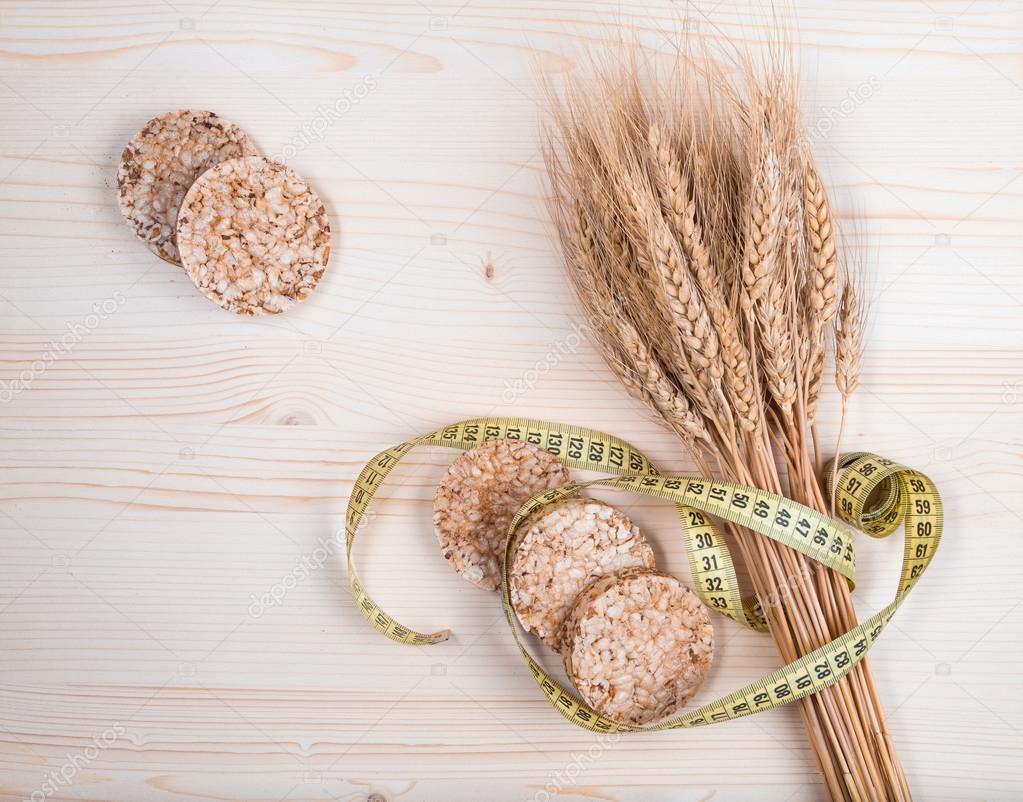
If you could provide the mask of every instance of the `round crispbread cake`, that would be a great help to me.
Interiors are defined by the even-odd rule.
[[[700,687],[711,665],[713,654],[713,630],[705,607],[694,593],[670,575],[646,569],[630,569],[594,580],[580,595],[564,626],[562,652],[565,671],[585,701],[596,711],[623,724],[638,726],[664,718],[684,706]]]
[[[232,158],[258,154],[258,150],[241,129],[209,111],[179,110],[154,117],[133,137],[123,151],[117,177],[120,210],[136,234],[154,254],[171,263],[181,264],[176,241],[176,222],[181,202],[197,177],[213,165]]]
[[[493,591],[500,587],[508,526],[520,506],[536,493],[565,484],[569,478],[568,469],[550,453],[525,441],[513,440],[490,440],[460,455],[451,465],[436,492],[434,507],[434,526],[443,554],[459,574],[473,584]]]
[[[182,263],[198,289],[217,304],[239,315],[261,315],[282,313],[309,296],[325,272],[330,252],[330,226],[324,205],[311,186],[288,166],[257,155],[223,161],[198,177],[183,201],[177,224],[177,240]]]
[[[580,591],[594,578],[632,567],[655,568],[655,559],[651,547],[626,515],[614,507],[594,499],[570,497],[542,509],[523,525],[522,534],[513,554],[510,576],[512,606],[524,628],[538,636],[555,651],[559,651],[562,626]]]

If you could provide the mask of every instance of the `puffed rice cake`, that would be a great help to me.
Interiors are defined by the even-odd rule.
[[[639,530],[623,512],[595,499],[570,497],[541,510],[523,524],[522,533],[513,555],[510,577],[512,606],[524,628],[538,636],[555,651],[560,651],[562,627],[580,591],[594,578],[632,567],[655,568],[653,551]]]
[[[220,306],[241,315],[261,315],[282,313],[307,297],[317,285],[326,268],[330,252],[330,226],[323,203],[309,184],[288,166],[256,155],[223,161],[198,177],[183,201],[177,224],[177,241],[183,265],[199,290]]]
[[[449,468],[436,493],[434,505],[434,526],[443,554],[457,572],[474,585],[489,590],[500,588],[508,526],[520,506],[534,494],[568,483],[569,475],[567,467],[548,452],[525,441],[513,440],[490,440],[460,455]]]
[[[670,575],[645,569],[631,569],[596,579],[581,593],[565,625],[562,654],[566,672],[583,698],[594,710],[623,724],[638,726],[669,716],[685,705],[703,683],[713,658],[713,630],[706,609],[696,595]]]
[[[120,210],[135,233],[154,254],[171,263],[181,265],[176,240],[176,221],[182,201],[195,179],[213,165],[231,158],[258,154],[258,150],[241,129],[209,111],[179,110],[155,117],[134,135],[122,153],[117,179]]]

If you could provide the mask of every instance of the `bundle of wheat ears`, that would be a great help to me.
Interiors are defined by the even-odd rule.
[[[833,340],[836,383],[844,420],[846,401],[858,384],[863,323],[859,275],[840,258],[831,205],[801,128],[794,69],[781,48],[762,58],[738,56],[726,62],[679,53],[669,73],[653,74],[630,55],[594,60],[593,68],[550,95],[552,113],[544,149],[552,187],[552,207],[570,280],[605,360],[621,382],[687,445],[701,471],[784,495],[822,511],[830,511],[815,418],[825,379],[825,354]],[[800,702],[803,721],[825,785],[835,800],[905,800],[911,795],[890,737],[866,660],[843,681]],[[846,580],[780,544],[731,526],[781,658],[788,663],[854,627],[856,619]]]

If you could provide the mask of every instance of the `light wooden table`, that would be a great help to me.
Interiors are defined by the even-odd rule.
[[[571,69],[583,47],[633,28],[647,45],[667,53],[674,33],[762,42],[770,26],[762,3],[421,2],[57,1],[0,4],[0,285],[3,472],[0,478],[0,793],[3,800],[531,800],[558,789],[566,800],[810,800],[821,796],[795,711],[789,709],[701,731],[635,736],[608,743],[570,726],[546,706],[517,657],[496,600],[451,574],[431,535],[430,494],[451,453],[417,452],[395,477],[357,552],[364,580],[388,610],[414,626],[453,628],[451,642],[420,650],[400,648],[372,632],[351,605],[335,540],[354,474],[377,449],[457,418],[492,413],[567,420],[620,433],[675,471],[689,468],[684,453],[618,388],[589,343],[575,341],[576,314],[561,274],[544,205],[534,64],[551,73]],[[807,106],[819,158],[875,277],[865,384],[853,407],[847,444],[881,451],[932,474],[945,495],[949,524],[941,555],[871,659],[909,778],[920,800],[1018,800],[1023,779],[1023,695],[1019,687],[1023,361],[1020,203],[1023,129],[1022,21],[1019,2],[806,2],[779,11],[781,23],[798,30]],[[211,108],[242,125],[268,154],[283,156],[321,191],[337,233],[329,275],[308,303],[279,319],[239,320],[200,298],[181,271],[152,257],[131,235],[116,210],[115,171],[122,145],[150,116],[179,107]],[[777,666],[771,641],[718,620],[719,659],[704,699]],[[891,597],[901,545],[863,542],[858,609],[871,612]],[[662,565],[686,576],[669,509],[620,496],[655,541]],[[835,434],[834,396],[827,397],[821,428]]]

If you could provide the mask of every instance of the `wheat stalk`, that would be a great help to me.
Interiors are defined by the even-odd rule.
[[[715,462],[724,477],[782,493],[821,510],[829,509],[808,452],[817,439],[812,417],[821,393],[826,335],[835,326],[836,378],[843,404],[858,382],[862,336],[861,299],[852,281],[836,294],[838,258],[832,210],[810,154],[799,139],[795,85],[778,62],[760,66],[745,58],[741,86],[713,64],[695,65],[681,53],[684,105],[657,91],[646,90],[634,60],[597,69],[599,93],[572,84],[564,101],[554,98],[552,136],[544,154],[554,190],[552,205],[569,277],[606,362],[625,387],[689,445],[701,467]],[[830,795],[841,800],[906,799],[910,795],[886,730],[867,664],[863,661],[843,682],[800,703],[804,721]],[[733,531],[760,599],[777,598],[780,586],[792,591],[767,612],[772,636],[785,661],[807,654],[856,623],[845,579],[774,542],[737,527]],[[811,578],[791,587],[793,576]]]
[[[557,176],[553,209],[564,249],[569,275],[590,327],[599,334],[597,341],[607,363],[632,395],[665,419],[673,429],[689,442],[708,437],[706,429],[684,395],[678,392],[647,344],[618,306],[614,288],[614,277],[632,257],[629,242],[615,222],[613,212],[606,200],[589,197],[590,205],[579,201],[579,186],[571,186],[573,175],[565,172],[555,153],[549,148],[545,153],[552,176]],[[602,224],[599,234],[593,225],[598,219]]]

